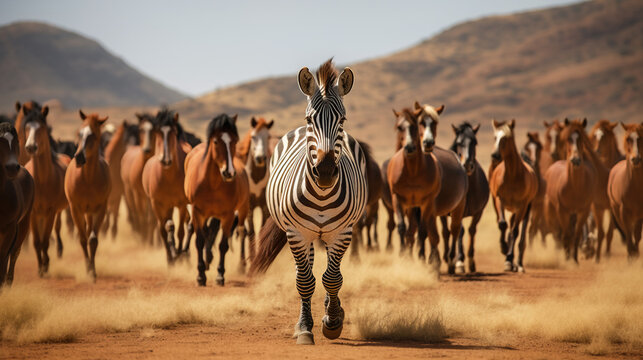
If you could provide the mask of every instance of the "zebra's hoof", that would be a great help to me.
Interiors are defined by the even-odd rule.
[[[455,272],[458,274],[464,274],[465,272],[464,262],[460,261],[457,261],[455,265]]]
[[[297,336],[297,340],[296,344],[299,345],[314,345],[314,337],[312,333],[310,332],[302,332]]]
[[[336,339],[341,335],[343,328],[343,324],[339,324],[341,325],[337,328],[335,329],[330,329],[325,326],[324,322],[322,322],[322,330],[323,334],[326,338],[331,339],[331,340]]]

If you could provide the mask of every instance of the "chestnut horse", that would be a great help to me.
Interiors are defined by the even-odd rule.
[[[145,243],[152,244],[153,234],[152,216],[149,201],[142,186],[142,176],[144,167],[147,161],[153,156],[155,151],[154,140],[158,131],[158,125],[155,121],[155,117],[150,114],[136,114],[139,123],[140,139],[140,146],[128,146],[121,160],[121,176],[123,184],[125,199],[133,229],[141,235]]]
[[[159,127],[159,131],[156,136],[155,143],[155,153],[159,156],[153,156],[146,162],[142,176],[142,184],[146,194],[150,198],[152,210],[156,218],[162,241],[165,245],[167,260],[169,265],[173,264],[175,260],[182,250],[182,246],[185,233],[184,226],[188,218],[187,199],[183,190],[185,176],[184,165],[186,154],[181,143],[182,129],[179,125],[179,114],[166,109],[158,112],[155,120]],[[179,211],[178,242],[178,249],[174,237],[175,226],[172,217],[175,206]]]
[[[248,177],[249,185],[249,215],[247,219],[247,232],[249,252],[249,258],[252,259],[255,254],[255,228],[253,216],[254,209],[258,207],[262,214],[261,226],[264,225],[269,216],[265,195],[265,191],[269,176],[269,171],[268,166],[276,140],[271,137],[270,130],[274,124],[274,120],[268,122],[262,117],[257,118],[252,117],[250,123],[250,128],[246,134],[237,145],[236,156],[245,166],[245,170]],[[241,250],[240,254],[242,262],[245,262],[245,239],[241,238]]]
[[[33,179],[26,169],[19,165],[18,161],[20,148],[16,129],[8,122],[0,122],[0,129],[0,290],[5,282],[9,285],[13,282],[15,265],[24,240],[28,233],[30,222],[30,216],[34,199],[34,184]]]
[[[441,168],[442,186],[436,198],[434,207],[435,215],[440,216],[442,224],[442,233],[444,241],[444,253],[443,257],[448,266],[448,274],[455,274],[455,266],[456,244],[462,229],[462,221],[466,205],[468,181],[466,172],[453,151],[444,149],[435,145],[439,116],[444,110],[444,104],[437,108],[427,105],[421,105],[416,101],[413,106],[417,110],[422,110],[419,123],[422,140],[422,149],[425,154],[434,153]],[[425,257],[425,245],[426,231],[422,230],[426,223],[421,220],[418,233],[419,251],[420,259]],[[451,218],[451,223],[449,226],[447,216]],[[448,242],[453,238],[453,243]]]
[[[31,231],[38,262],[38,272],[41,277],[48,272],[49,262],[48,250],[50,237],[55,221],[57,222],[58,257],[62,255],[62,243],[60,237],[60,213],[68,206],[63,187],[66,165],[58,157],[52,148],[52,140],[49,133],[46,119],[48,112],[48,107],[46,106],[39,110],[35,107],[28,111],[26,106],[22,108],[21,125],[26,136],[25,149],[30,159],[25,166],[33,178],[35,189],[35,197],[31,217]]]
[[[109,166],[112,187],[108,201],[107,211],[102,230],[105,234],[111,226],[111,236],[115,239],[118,229],[118,220],[120,204],[124,193],[124,187],[121,175],[121,167],[122,159],[129,145],[137,145],[139,140],[138,137],[138,126],[129,124],[125,119],[120,126],[115,130],[104,150],[105,160]]]
[[[457,154],[460,161],[466,172],[468,179],[468,185],[465,208],[463,217],[472,217],[468,230],[470,241],[467,255],[469,272],[473,273],[477,271],[474,258],[475,246],[475,236],[477,231],[477,227],[489,198],[489,184],[486,176],[481,166],[476,158],[476,152],[477,140],[476,135],[481,125],[472,126],[469,122],[465,122],[457,127],[452,125],[455,135],[454,141],[450,149]],[[455,273],[464,273],[464,254],[463,247],[464,229],[463,227],[457,239],[457,260],[455,266]]]
[[[235,222],[237,222],[239,238],[244,239],[245,235],[244,222],[249,212],[249,185],[243,162],[235,157],[236,145],[239,139],[236,124],[237,115],[231,117],[225,114],[221,114],[213,119],[208,125],[206,143],[199,144],[188,155],[185,161],[185,176],[184,191],[189,203],[192,204],[192,222],[196,237],[196,242],[198,262],[198,272],[197,283],[201,286],[206,286],[206,277],[205,272],[212,260],[211,248],[214,242],[214,234],[206,229],[206,223],[210,217],[219,219],[223,233],[219,247],[219,257],[218,274],[216,280],[217,284],[224,286],[225,256],[229,247],[228,240],[232,233]]]
[[[99,154],[101,127],[108,117],[101,118],[95,113],[86,116],[80,109],[79,113],[82,123],[79,133],[79,144],[76,154],[67,168],[64,181],[65,193],[67,197],[74,222],[79,233],[81,246],[84,254],[88,273],[94,282],[96,278],[95,257],[98,242],[98,234],[106,212],[107,202],[111,188],[109,168],[105,161]]]
[[[545,137],[544,150],[541,159],[542,157],[541,173],[544,174],[549,167],[556,161],[565,159],[565,144],[561,142],[560,133],[564,126],[557,120],[553,120],[552,122],[543,121],[545,128]]]
[[[601,172],[600,178],[601,180],[600,190],[606,189],[610,169],[620,161],[624,159],[618,148],[616,137],[614,133],[614,129],[618,124],[603,119],[598,122],[592,127],[589,137],[593,149],[596,153],[602,165],[601,169],[596,169]],[[599,195],[592,207],[593,222],[590,222],[590,232],[592,230],[591,225],[595,225],[597,229],[597,233],[596,237],[597,241],[595,258],[597,262],[600,261],[600,256],[602,241],[604,237],[606,241],[606,255],[609,256],[613,237],[614,226],[615,227],[613,218],[610,215],[607,233],[603,231],[603,222],[604,212],[610,212],[610,203],[605,191]]]
[[[536,196],[532,201],[531,206],[528,233],[529,237],[529,245],[531,246],[537,233],[540,232],[541,239],[543,246],[546,244],[546,236],[548,233],[544,213],[544,200],[546,189],[546,185],[544,179],[544,174],[550,165],[544,164],[543,155],[545,154],[549,155],[548,159],[551,160],[551,156],[548,152],[544,151],[544,147],[540,140],[538,132],[527,132],[527,141],[523,148],[522,157],[534,170],[538,179],[538,191]]]
[[[624,140],[624,148],[626,155],[626,159],[619,162],[610,170],[608,185],[608,193],[612,214],[627,245],[628,257],[631,259],[639,257],[639,245],[641,238],[643,223],[643,124],[621,124],[625,131]]]
[[[402,148],[395,153],[388,163],[387,178],[392,199],[392,206],[394,210],[401,243],[401,251],[412,249],[417,222],[412,220],[414,208],[420,208],[422,217],[419,222],[427,222],[428,226],[422,226],[421,229],[428,229],[431,246],[429,261],[438,273],[440,262],[439,251],[437,247],[439,243],[439,238],[435,221],[436,214],[435,207],[435,199],[440,191],[442,180],[442,170],[434,153],[422,151],[420,128],[420,116],[424,113],[422,109],[413,110],[406,108],[399,113],[393,110],[396,117],[396,127],[399,134],[403,134]],[[409,217],[409,228],[405,223],[405,217]],[[425,239],[426,235],[420,238]]]
[[[498,216],[498,226],[501,232],[500,241],[501,251],[505,257],[505,271],[515,271],[524,272],[523,259],[525,247],[525,232],[529,216],[530,204],[536,196],[538,191],[538,179],[535,172],[520,156],[517,150],[514,136],[515,120],[508,122],[499,122],[494,119],[492,123],[495,139],[494,149],[491,158],[499,163],[490,175],[490,188],[495,209]],[[511,217],[508,241],[505,241],[507,226],[505,218],[505,209],[513,213]],[[519,251],[517,266],[514,262],[514,247],[519,234],[520,238],[518,245]],[[522,229],[518,228],[522,222]]]
[[[564,128],[560,133],[561,143],[565,144],[564,148],[566,160],[558,160],[548,169],[545,175],[546,186],[545,205],[545,211],[548,225],[557,241],[563,245],[567,259],[571,258],[578,263],[578,248],[591,206],[599,185],[596,162],[600,162],[593,153],[590,142],[585,132],[587,121],[565,119]]]

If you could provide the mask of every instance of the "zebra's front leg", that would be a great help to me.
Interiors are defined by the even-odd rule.
[[[343,282],[343,277],[340,270],[341,260],[347,248],[350,244],[352,229],[348,228],[342,232],[334,243],[327,245],[328,261],[327,268],[322,277],[322,282],[326,290],[325,307],[325,315],[322,320],[322,331],[325,337],[329,339],[335,339],[340,336],[343,328],[344,312],[338,294]]]
[[[301,306],[299,319],[295,326],[293,337],[297,339],[297,344],[304,345],[314,345],[314,340],[312,330],[314,323],[311,311],[311,298],[314,292],[315,286],[315,278],[313,274],[314,250],[314,245],[312,241],[307,242],[298,235],[293,233],[287,234],[289,244],[296,263],[296,286],[301,299]]]

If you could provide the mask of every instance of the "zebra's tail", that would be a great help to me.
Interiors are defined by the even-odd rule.
[[[270,216],[259,232],[259,243],[256,255],[253,259],[249,272],[249,276],[265,273],[270,266],[274,261],[286,243],[287,241],[286,232],[281,229]]]

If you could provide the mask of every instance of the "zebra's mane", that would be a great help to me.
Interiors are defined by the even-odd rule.
[[[334,67],[332,63],[332,58],[321,65],[316,74],[317,78],[317,82],[319,85],[319,91],[321,96],[325,98],[334,95],[334,86],[338,76],[338,71]]]

